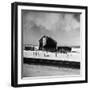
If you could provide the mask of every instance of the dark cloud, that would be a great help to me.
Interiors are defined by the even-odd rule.
[[[80,14],[74,14],[74,18],[79,22],[80,22]]]

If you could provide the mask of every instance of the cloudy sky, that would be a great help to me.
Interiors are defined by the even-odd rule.
[[[58,45],[80,45],[80,14],[70,13],[65,13],[59,12],[61,13],[50,12],[46,12],[34,11],[26,10],[22,10],[22,22],[23,38],[23,43],[25,44],[29,44],[38,45],[39,42],[37,41],[44,35],[46,35],[51,37],[55,40],[57,41]]]

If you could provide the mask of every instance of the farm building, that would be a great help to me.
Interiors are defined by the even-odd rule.
[[[71,47],[63,46],[59,46],[61,47],[57,47],[57,52],[63,52],[61,53],[71,52],[72,48]]]
[[[32,46],[25,46],[24,50],[25,49],[27,52],[29,50],[34,51],[34,47]]]
[[[48,51],[55,52],[57,48],[57,42],[50,37],[46,36],[45,36],[41,37],[41,39],[39,41],[39,50],[43,50]]]

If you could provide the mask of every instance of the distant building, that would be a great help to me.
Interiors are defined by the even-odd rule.
[[[57,51],[60,52],[64,53],[69,52],[71,52],[72,48],[67,46],[59,46],[61,47],[57,47]]]
[[[57,42],[50,37],[46,36],[45,36],[41,37],[41,39],[39,41],[39,50],[42,50],[49,51],[53,52],[57,50]]]
[[[29,51],[28,50],[34,51],[34,47],[28,46],[26,46],[25,49],[25,50]]]
[[[24,50],[25,50],[29,51],[27,50],[35,51],[33,50],[38,50],[38,45],[27,44],[24,46]]]

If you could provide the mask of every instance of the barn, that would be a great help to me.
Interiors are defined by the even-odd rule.
[[[45,36],[41,37],[41,39],[39,41],[39,50],[43,50],[48,51],[55,52],[57,48],[57,42],[53,39],[52,38],[47,36]]]

